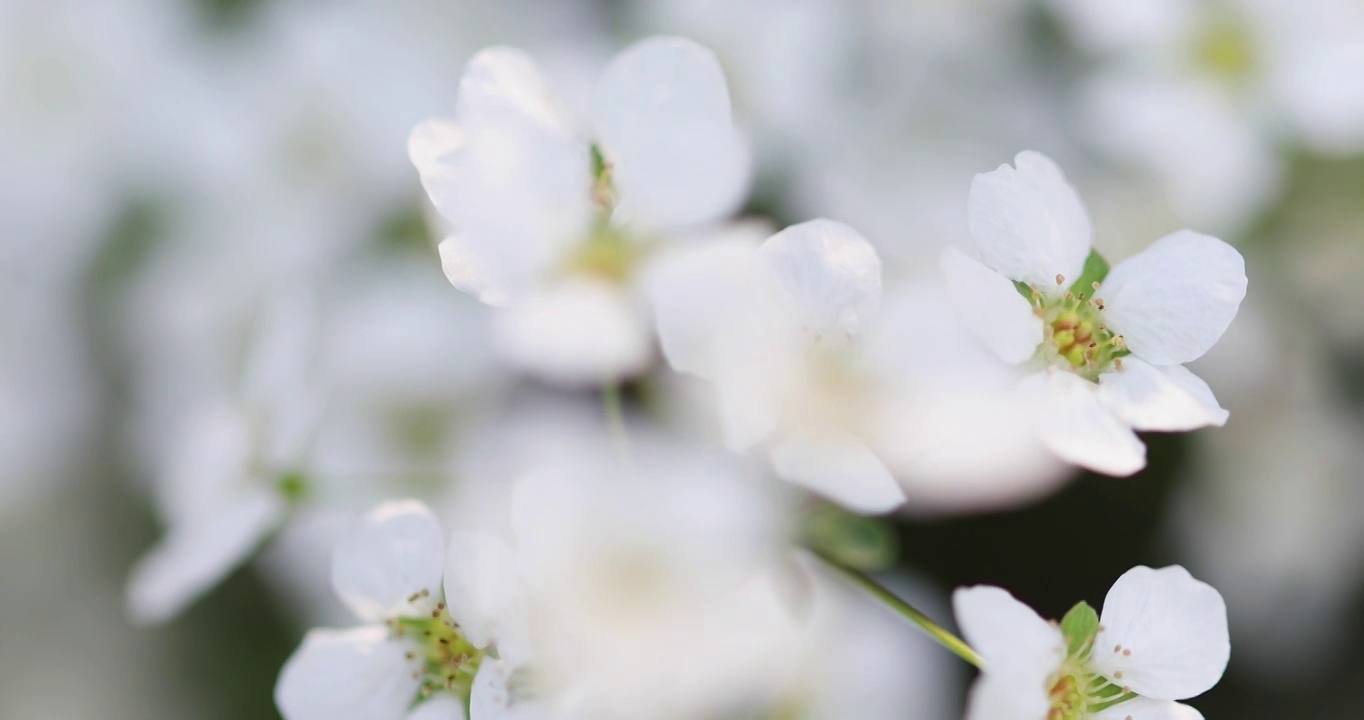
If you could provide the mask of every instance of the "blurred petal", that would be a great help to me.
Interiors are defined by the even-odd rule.
[[[823,432],[786,438],[772,447],[771,456],[777,474],[783,478],[806,487],[855,511],[863,513],[885,513],[904,503],[904,492],[878,457],[863,443],[853,436],[833,428],[826,428]]]
[[[482,302],[496,306],[504,305],[508,299],[508,291],[495,277],[479,264],[479,258],[469,247],[464,237],[457,233],[445,238],[437,247],[443,272],[450,283],[458,289],[473,296]]]
[[[453,283],[481,295],[493,289],[499,295],[522,292],[559,259],[565,247],[584,237],[593,211],[590,198],[591,164],[587,143],[576,137],[554,102],[534,62],[523,52],[509,48],[495,48],[478,53],[470,62],[462,79],[457,114],[458,124],[431,120],[417,128],[409,139],[409,152],[433,203],[459,233],[458,253],[449,248],[441,254]]]
[[[1136,430],[1175,431],[1190,430],[1210,425],[1222,426],[1228,418],[1228,411],[1220,407],[1207,384],[1182,365],[1155,367],[1133,356],[1123,359],[1123,369],[1101,374],[1099,394],[1101,402]]]
[[[842,223],[823,219],[817,219],[789,227],[771,237],[762,245],[761,253],[773,266],[779,279],[795,302],[804,327],[818,341],[844,342],[860,332],[864,324],[871,321],[878,312],[881,298],[881,263],[875,249],[854,229]]]
[[[1036,408],[1037,431],[1043,442],[1059,457],[1066,461],[1101,473],[1118,476],[1130,475],[1145,467],[1145,446],[1132,430],[1100,403],[1098,392],[1099,386],[1069,372],[1049,370],[1024,378],[1019,388],[1025,402]]]
[[[942,255],[941,262],[948,288],[961,320],[980,340],[1007,363],[1021,363],[1033,356],[1043,339],[1042,321],[1033,314],[1032,306],[1017,290],[1012,281],[986,267],[955,248],[949,248]]]
[[[1139,254],[1125,260],[1114,267],[1098,292],[1106,303],[1105,316],[1111,328],[1122,335],[1134,354],[1155,365],[1174,365],[1186,363],[1201,357],[1217,342],[1235,317],[1247,287],[1244,261],[1239,252],[1221,240],[1185,230],[1164,237]]]
[[[717,220],[738,209],[750,183],[750,162],[746,147],[733,122],[728,89],[719,62],[710,50],[682,38],[656,37],[638,42],[617,55],[606,69],[596,93],[594,107],[596,137],[610,166],[620,201],[619,214],[648,228],[672,229]]]
[[[348,630],[312,630],[284,666],[275,689],[275,702],[285,720],[400,720],[418,695],[420,680],[413,676],[414,666],[406,660],[409,645],[389,637],[388,630],[382,626],[367,626]]]
[[[582,278],[563,281],[529,295],[504,310],[497,318],[494,342],[500,352],[519,367],[545,380],[566,385],[593,385],[618,381],[641,372],[648,364],[652,355],[650,331],[632,297],[618,286]]]
[[[1014,167],[1003,165],[993,172],[977,175],[972,183],[968,203],[968,217],[971,236],[983,264],[1008,278],[1045,288],[1055,287],[1057,274],[1073,280],[1079,277],[1091,247],[1091,224],[1083,204],[1058,167],[1047,157],[1031,150],[1016,155]]]
[[[514,621],[523,610],[522,587],[515,552],[495,536],[478,533],[455,532],[452,538],[447,559],[444,584],[446,601],[452,619],[459,624],[465,637],[478,648],[485,648],[496,642],[500,657],[507,660],[510,655],[524,655],[525,640]]]
[[[751,331],[761,328],[760,319],[750,326],[749,317],[765,294],[775,294],[779,289],[764,272],[757,249],[757,238],[737,238],[682,246],[668,250],[650,263],[643,280],[644,289],[652,307],[662,350],[670,365],[679,372],[689,372],[710,380],[717,376],[717,366],[743,350],[733,346],[744,345],[761,336]]]
[[[1196,696],[1210,689],[1221,679],[1229,660],[1230,646],[1225,602],[1216,589],[1192,577],[1182,566],[1172,566],[1160,569],[1138,566],[1121,576],[1111,588],[1105,600],[1091,664],[1096,671],[1146,697],[1167,700],[1177,700]]]
[[[514,670],[511,665],[493,658],[487,658],[481,665],[474,680],[470,701],[470,720],[536,720],[552,717],[548,709],[527,696],[519,697],[513,683]]]
[[[1203,715],[1195,708],[1173,701],[1152,699],[1144,697],[1138,697],[1096,713],[1089,714],[1092,720],[1160,720],[1204,720]]]
[[[273,489],[253,488],[236,497],[220,496],[215,504],[191,515],[175,520],[166,537],[140,560],[132,571],[126,591],[127,610],[132,620],[140,624],[156,624],[171,620],[202,594],[220,582],[251,555],[268,534],[278,526],[285,514],[285,503]]]
[[[339,543],[332,560],[332,585],[337,594],[359,618],[370,621],[382,621],[398,617],[412,617],[428,614],[438,601],[444,562],[443,534],[433,513],[418,500],[385,502],[365,514],[354,531]]]

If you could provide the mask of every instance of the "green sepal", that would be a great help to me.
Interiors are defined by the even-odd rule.
[[[865,517],[850,513],[831,504],[823,503],[810,510],[805,519],[805,539],[812,549],[842,565],[864,572],[875,572],[893,566],[898,559],[900,550],[898,537],[892,525],[881,519]]]
[[[604,156],[601,150],[597,144],[593,143],[590,147],[591,167],[592,177],[594,181],[602,181],[606,170],[606,164]]]
[[[1030,305],[1034,304],[1033,289],[1027,284],[1020,281],[1014,281],[1015,289],[1028,301]]]
[[[1084,264],[1081,275],[1070,287],[1070,291],[1078,297],[1082,292],[1087,297],[1094,297],[1093,283],[1102,283],[1106,278],[1110,270],[1110,264],[1097,251],[1091,250]]]
[[[1094,609],[1083,601],[1074,606],[1064,617],[1061,622],[1061,629],[1068,646],[1068,653],[1070,657],[1081,657],[1089,651],[1098,630],[1099,618]]]

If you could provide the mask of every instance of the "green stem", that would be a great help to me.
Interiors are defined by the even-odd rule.
[[[850,582],[864,591],[917,626],[933,639],[969,663],[980,669],[985,669],[985,660],[964,641],[931,620],[926,615],[866,574],[841,564],[821,552],[813,551],[820,559]]]

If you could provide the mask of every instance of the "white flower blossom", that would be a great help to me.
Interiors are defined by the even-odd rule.
[[[441,262],[452,284],[493,305],[505,305],[495,342],[512,362],[550,380],[581,384],[616,379],[639,372],[651,358],[649,324],[633,297],[632,278],[653,243],[721,219],[736,208],[749,184],[749,163],[745,145],[733,122],[727,85],[713,53],[683,38],[656,37],[634,44],[612,59],[596,87],[589,120],[581,123],[565,109],[529,54],[505,46],[482,51],[471,60],[461,80],[455,118],[427,120],[412,131],[408,151],[433,204],[454,229],[440,245]]]
[[[491,648],[502,652],[515,644],[518,630],[515,620],[521,588],[511,550],[494,537],[455,532],[447,555],[440,525],[430,510],[417,501],[386,502],[367,513],[352,533],[336,549],[332,565],[332,588],[357,617],[371,624],[345,630],[313,629],[282,669],[274,697],[285,720],[436,720],[464,720],[464,700],[486,669],[498,667],[486,654]],[[504,720],[505,715],[473,713],[472,720]]]
[[[1228,663],[1230,649],[1225,604],[1217,590],[1193,578],[1183,567],[1173,566],[1155,570],[1139,565],[1118,578],[1108,593],[1099,617],[1085,603],[1076,607],[1060,625],[1048,622],[999,587],[981,586],[959,589],[953,597],[957,618],[965,636],[987,663],[970,696],[966,720],[1202,720],[1197,710],[1177,702],[1206,692],[1220,680]]]
[[[1129,475],[1145,466],[1145,448],[1133,430],[1181,431],[1225,423],[1227,416],[1206,384],[1183,366],[1211,349],[1232,321],[1246,292],[1244,261],[1238,252],[1218,239],[1185,230],[1164,237],[1139,254],[1114,266],[1103,281],[1081,287],[1097,259],[1091,256],[1091,224],[1081,200],[1053,162],[1036,152],[1023,152],[1012,166],[977,176],[971,187],[969,215],[973,245],[971,255],[954,248],[943,253],[942,265],[963,320],[1003,361],[1017,365],[1025,375],[1017,388],[1041,440],[1062,459],[1106,474]]]

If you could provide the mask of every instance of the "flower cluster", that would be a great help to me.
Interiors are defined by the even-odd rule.
[[[933,280],[910,285],[885,270],[876,243],[845,223],[821,217],[776,231],[736,216],[752,181],[749,155],[718,57],[692,41],[658,36],[628,47],[608,62],[591,93],[563,94],[526,52],[504,46],[481,51],[467,64],[450,116],[418,124],[407,145],[440,231],[439,262],[449,283],[489,307],[490,337],[465,336],[461,354],[491,348],[497,361],[562,391],[601,396],[600,414],[557,394],[550,405],[524,400],[473,417],[413,423],[416,439],[466,432],[451,466],[437,466],[438,488],[420,492],[413,468],[375,470],[372,434],[327,424],[320,409],[348,379],[345,364],[327,362],[334,344],[301,329],[334,322],[304,300],[252,345],[245,389],[190,432],[194,458],[168,471],[190,482],[167,539],[139,565],[129,586],[129,610],[142,622],[164,622],[242,561],[269,535],[316,509],[315,495],[341,496],[347,473],[372,477],[363,515],[344,524],[332,553],[331,589],[363,626],[311,631],[280,673],[275,701],[285,720],[490,720],[905,717],[924,699],[895,695],[905,682],[901,664],[863,673],[857,653],[880,653],[881,633],[852,649],[853,628],[866,621],[866,597],[843,592],[849,580],[982,669],[968,715],[977,720],[1152,720],[1197,716],[1177,701],[1199,695],[1220,680],[1229,652],[1222,596],[1180,568],[1134,568],[1114,584],[1100,616],[1083,603],[1051,625],[996,587],[960,589],[954,598],[963,642],[865,573],[894,563],[892,534],[874,517],[897,511],[948,513],[1016,505],[1051,492],[1077,466],[1120,477],[1146,465],[1141,431],[1187,431],[1228,421],[1210,386],[1183,366],[1208,352],[1233,322],[1248,285],[1241,254],[1217,238],[1181,229],[1114,265],[1095,250],[1090,214],[1056,163],[1032,151],[964,186],[970,241],[943,251]],[[466,398],[497,389],[486,374],[462,390]]]

